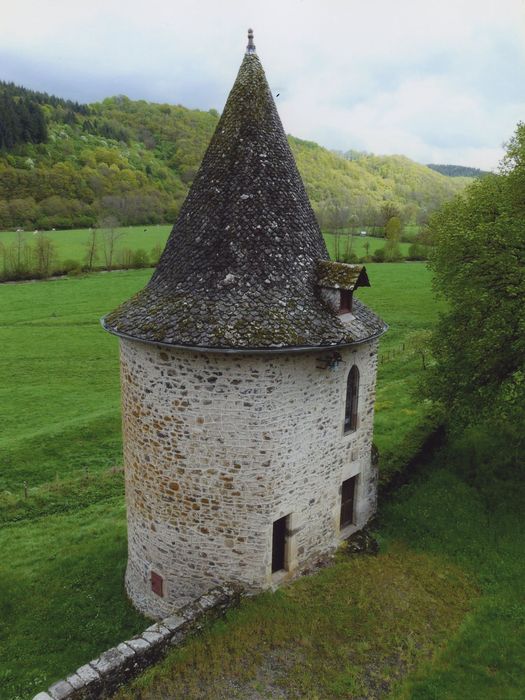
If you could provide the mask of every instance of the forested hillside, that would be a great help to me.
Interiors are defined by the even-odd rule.
[[[0,228],[68,228],[93,226],[109,216],[122,225],[169,222],[175,219],[219,118],[215,110],[205,112],[174,105],[133,101],[121,95],[87,106],[17,87],[12,84],[0,83],[0,106],[12,124],[11,135],[3,138],[0,154]],[[382,157],[366,154],[354,161],[309,142],[290,137],[290,143],[314,206],[318,211],[340,209],[348,213],[347,225],[363,227],[381,226],[392,216],[399,216],[404,223],[424,223],[430,213],[464,186],[466,179],[445,177],[402,156]],[[21,115],[32,115],[33,130],[23,126]]]
[[[428,168],[447,176],[454,177],[472,177],[476,178],[485,176],[489,174],[489,171],[482,170],[478,168],[464,166],[447,164],[428,164]]]

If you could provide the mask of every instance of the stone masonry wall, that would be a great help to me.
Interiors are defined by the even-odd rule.
[[[375,511],[377,480],[371,461],[371,450],[377,355],[377,340],[339,351],[343,361],[330,370],[332,351],[299,353],[238,355],[170,349],[121,338],[121,371],[129,551],[126,584],[129,596],[141,611],[157,619],[200,596],[212,586],[233,580],[252,591],[274,586],[298,569],[333,550],[342,538],[361,528]],[[357,430],[345,435],[343,431],[347,375],[355,362],[360,374]],[[289,515],[285,572],[271,573],[273,521]],[[358,474],[354,524],[340,531],[341,481]],[[157,591],[152,591],[152,573]]]
[[[222,616],[230,608],[239,604],[242,591],[234,585],[225,585],[211,590],[192,603],[171,612],[170,616],[150,626],[139,635],[103,652],[99,657],[83,665],[63,679],[56,682],[46,691],[38,693],[32,700],[102,700],[113,696],[118,689],[164,657],[171,648],[184,642],[189,635],[202,628],[206,622]]]

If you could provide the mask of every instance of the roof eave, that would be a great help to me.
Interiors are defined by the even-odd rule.
[[[121,332],[109,327],[105,323],[105,317],[100,318],[100,324],[105,331],[113,335],[124,339],[156,346],[174,349],[179,349],[203,353],[234,354],[276,354],[295,353],[320,352],[355,346],[374,340],[382,336],[390,328],[385,322],[383,328],[379,331],[371,335],[364,338],[345,343],[335,343],[327,345],[309,346],[297,346],[253,347],[234,348],[211,346],[197,346],[182,344],[173,344],[160,341],[144,339]]]

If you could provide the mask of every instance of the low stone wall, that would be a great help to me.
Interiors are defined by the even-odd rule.
[[[33,700],[98,700],[110,697],[119,687],[128,682],[164,656],[170,648],[184,641],[190,632],[200,629],[205,621],[222,616],[230,608],[238,604],[242,590],[236,585],[223,585],[214,588],[194,602],[177,610],[170,616],[148,627],[143,633],[104,652],[97,658],[82,666],[66,678],[55,683],[46,692],[42,692],[35,696]]]

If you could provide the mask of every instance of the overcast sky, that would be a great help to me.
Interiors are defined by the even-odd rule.
[[[3,0],[0,34],[0,78],[83,102],[97,101],[111,95],[126,94],[131,98],[173,103],[203,109],[222,109],[243,55],[248,25],[254,28],[255,42],[278,106],[286,132],[343,151],[352,148],[383,154],[401,153],[420,162],[453,163],[495,169],[503,152],[502,144],[511,136],[518,121],[525,119],[525,0],[192,0],[15,0]]]

